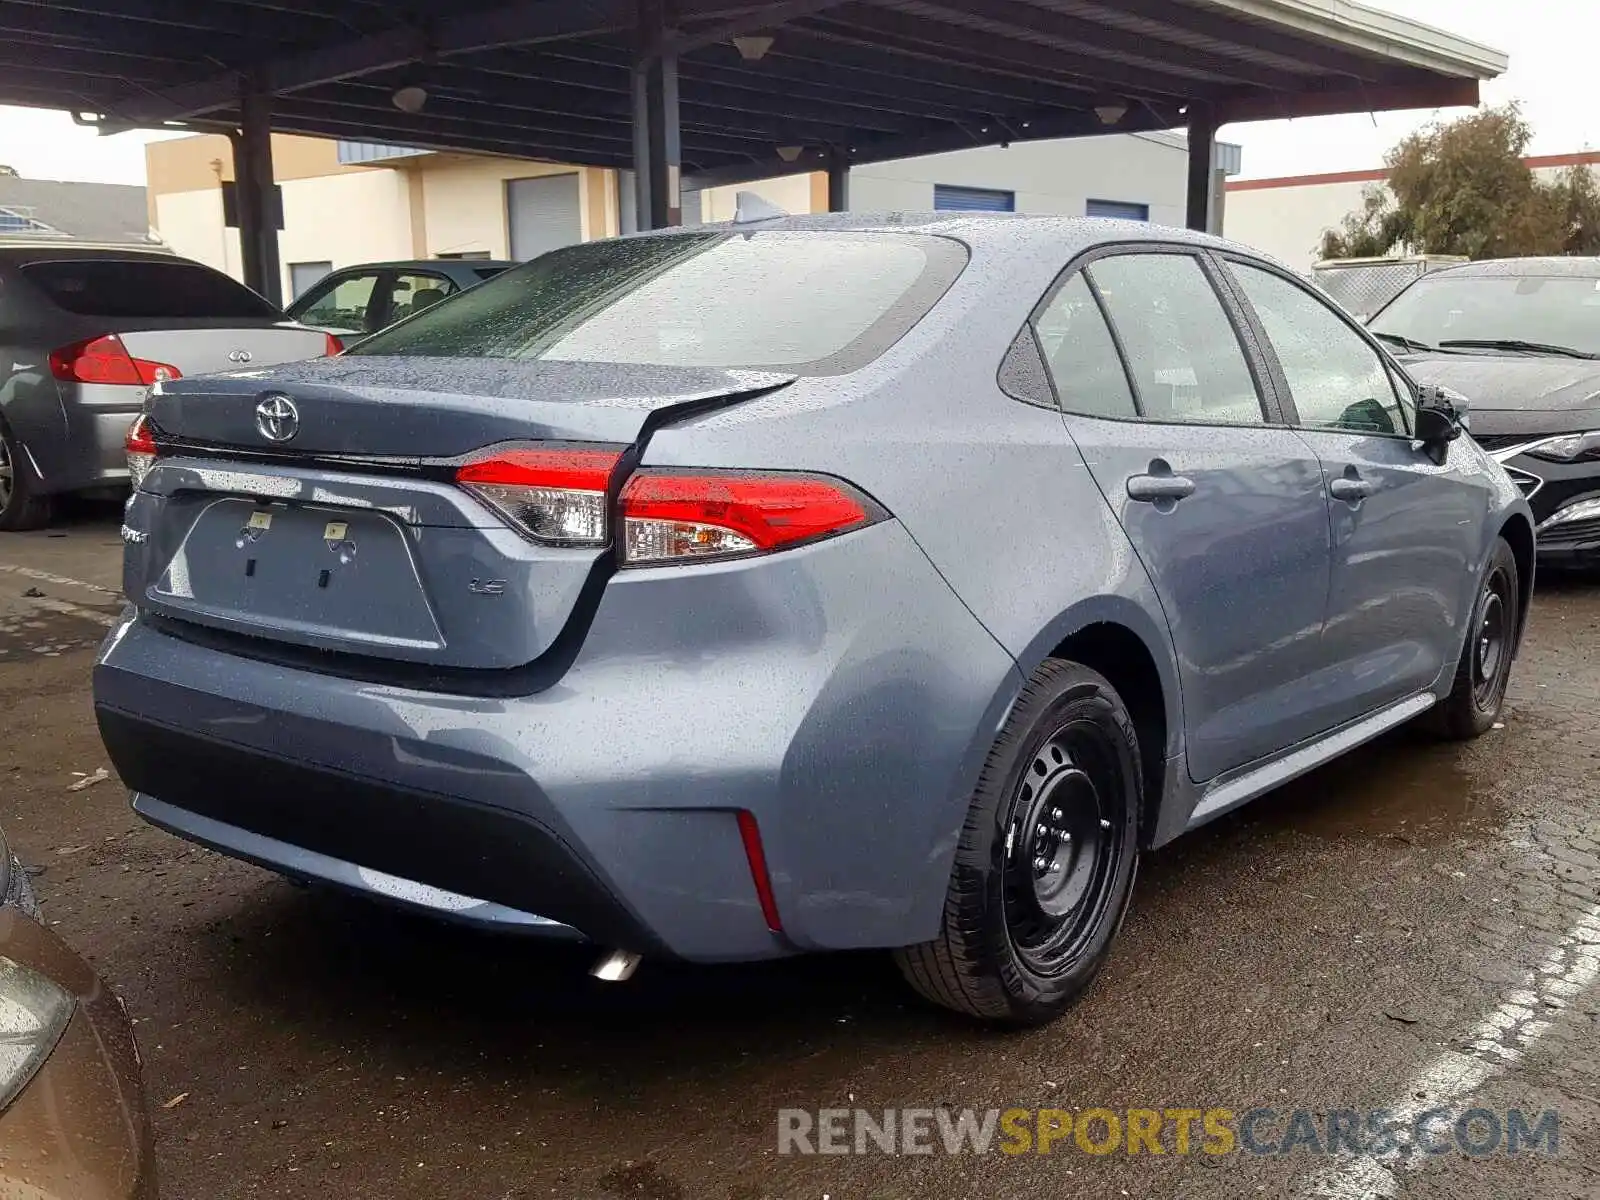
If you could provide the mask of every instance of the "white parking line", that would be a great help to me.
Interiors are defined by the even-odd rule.
[[[1526,976],[1521,986],[1505,993],[1501,1004],[1460,1040],[1470,1046],[1469,1052],[1445,1051],[1402,1087],[1399,1100],[1390,1108],[1396,1122],[1410,1123],[1429,1109],[1449,1107],[1465,1099],[1491,1078],[1518,1064],[1553,1023],[1545,1017],[1557,1015],[1600,976],[1600,903],[1588,907],[1537,968]],[[1294,1196],[1308,1200],[1380,1200],[1400,1194],[1399,1174],[1427,1157],[1414,1153],[1402,1156],[1397,1151],[1381,1155],[1348,1157],[1315,1173],[1295,1190]]]
[[[0,572],[18,575],[33,580],[78,588],[114,597],[120,598],[122,593],[118,590],[29,567],[12,564],[0,564]]]

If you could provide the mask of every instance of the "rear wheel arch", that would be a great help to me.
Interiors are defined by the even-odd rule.
[[[1143,639],[1126,625],[1100,620],[1080,628],[1058,642],[1047,657],[1081,664],[1104,676],[1121,697],[1133,721],[1138,738],[1143,778],[1143,801],[1139,821],[1140,844],[1147,846],[1152,842],[1164,793],[1166,767],[1172,735],[1182,727],[1158,661]]]
[[[1144,808],[1140,820],[1141,844],[1150,845],[1165,793],[1165,764],[1181,751],[1184,724],[1175,653],[1163,614],[1131,597],[1112,594],[1089,598],[1064,612],[1046,626],[1016,658],[1020,677],[1026,679],[1047,659],[1073,660],[1098,672],[1120,692],[1135,722],[1144,773]]]

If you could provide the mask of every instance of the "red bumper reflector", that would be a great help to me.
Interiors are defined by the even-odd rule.
[[[775,901],[758,825],[753,814],[748,811],[742,810],[737,813],[740,832],[755,887],[764,918],[770,930],[776,933],[782,933],[782,927]]]

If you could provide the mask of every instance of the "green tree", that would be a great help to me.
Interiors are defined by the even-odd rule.
[[[1600,188],[1588,167],[1578,165],[1550,182],[1537,179],[1524,160],[1533,133],[1514,103],[1500,108],[1482,110],[1450,122],[1436,122],[1403,140],[1387,154],[1388,186],[1368,189],[1362,208],[1346,217],[1339,229],[1326,232],[1318,249],[1322,258],[1367,257],[1397,252],[1463,255],[1477,259],[1536,254],[1600,253]]]

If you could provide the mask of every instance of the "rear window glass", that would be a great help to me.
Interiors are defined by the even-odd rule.
[[[283,315],[264,299],[226,275],[195,263],[83,258],[31,263],[20,268],[24,276],[62,309],[73,314],[112,318],[274,318]]]
[[[504,272],[508,268],[504,267],[482,267],[473,269],[479,280],[488,280]]]
[[[556,250],[360,344],[350,354],[533,359],[554,361],[724,368],[778,368],[805,374],[831,374],[857,369],[903,336],[937,301],[966,263],[966,248],[948,239],[918,234],[767,232],[715,232],[600,241]]]

